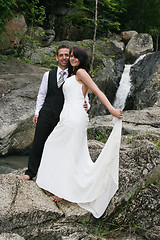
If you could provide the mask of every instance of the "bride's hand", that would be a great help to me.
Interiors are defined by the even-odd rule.
[[[114,108],[111,113],[112,115],[116,117],[121,119],[122,117],[123,119],[123,110],[119,109],[116,109]]]

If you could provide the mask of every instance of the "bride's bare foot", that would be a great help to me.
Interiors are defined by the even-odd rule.
[[[27,181],[31,179],[29,175],[21,175],[21,177],[23,180],[27,180]]]
[[[60,198],[54,195],[50,197],[53,201],[58,202],[59,202],[64,199],[62,198]]]

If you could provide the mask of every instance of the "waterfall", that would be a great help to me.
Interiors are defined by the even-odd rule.
[[[125,65],[124,71],[121,78],[119,87],[117,91],[115,100],[114,104],[113,104],[115,108],[124,109],[126,100],[130,90],[131,85],[130,80],[130,69],[132,65]]]
[[[141,60],[147,55],[145,54],[143,55],[142,55],[136,60],[134,64],[131,64],[125,65],[124,71],[122,75],[118,89],[116,94],[115,101],[113,105],[115,108],[124,109],[126,100],[128,95],[130,91],[131,86],[130,75],[130,71],[131,67],[137,63]]]

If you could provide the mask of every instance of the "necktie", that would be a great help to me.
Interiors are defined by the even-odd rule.
[[[58,85],[57,83],[58,87],[59,88],[60,88],[64,81],[64,77],[65,73],[63,70],[60,72],[60,76],[58,80]]]

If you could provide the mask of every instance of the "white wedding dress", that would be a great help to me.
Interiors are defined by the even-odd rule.
[[[75,75],[67,78],[63,86],[63,90],[65,98],[64,106],[60,116],[60,120],[59,122],[46,141],[36,181],[39,187],[48,191],[59,197],[69,201],[77,203],[80,207],[84,208],[92,213],[94,217],[99,218],[104,212],[111,199],[117,190],[118,188],[119,149],[120,147],[122,120],[114,117],[114,126],[109,138],[98,158],[95,163],[91,159],[88,149],[87,142],[87,132],[88,116],[83,106],[84,102],[84,98],[82,90],[82,85],[76,80]]]

